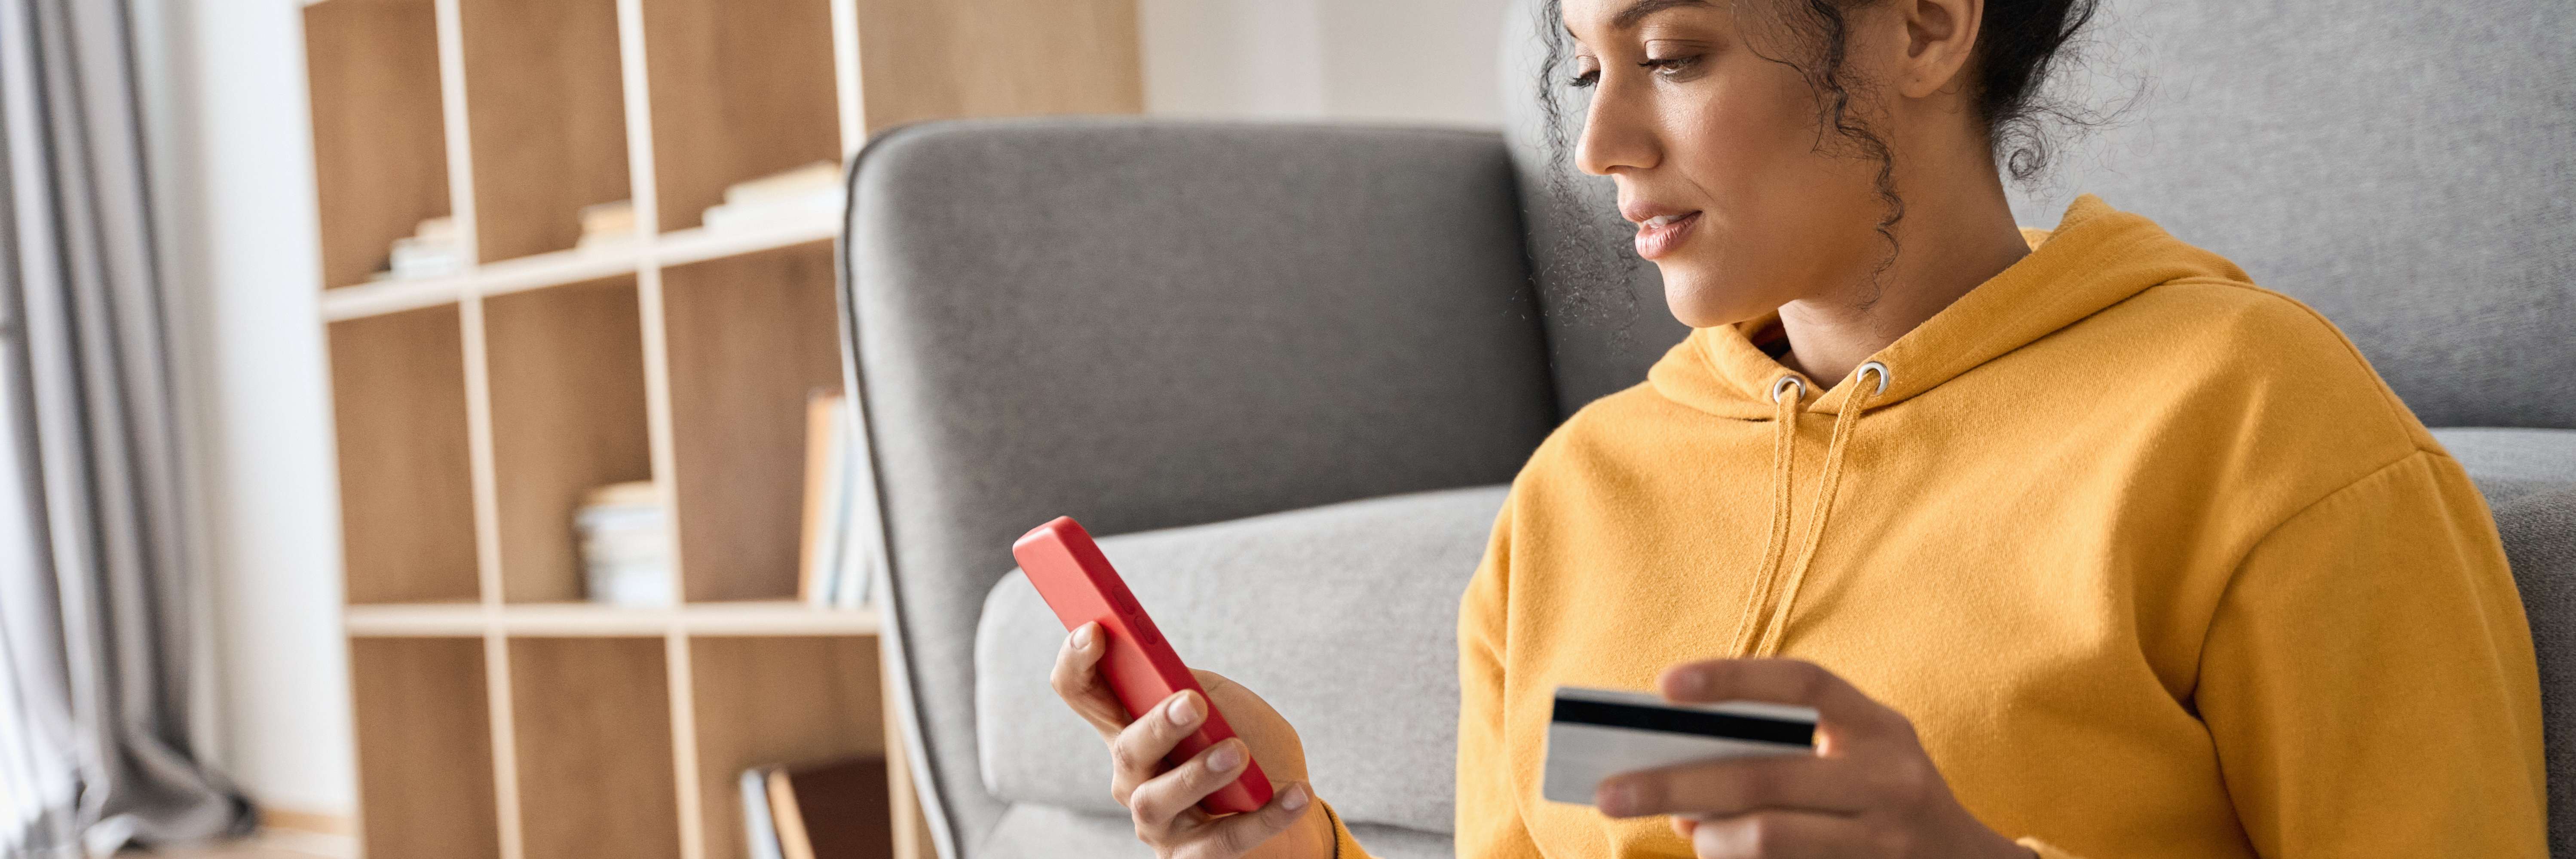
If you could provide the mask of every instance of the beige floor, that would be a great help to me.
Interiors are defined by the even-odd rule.
[[[125,859],[355,859],[357,853],[353,839],[343,836],[316,835],[291,832],[270,831],[254,838],[227,845],[197,848],[127,853]]]

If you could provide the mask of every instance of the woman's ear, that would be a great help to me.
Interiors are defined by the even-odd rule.
[[[1907,98],[1922,98],[1963,87],[1962,73],[1969,67],[1979,35],[1985,0],[1899,0],[1897,4],[1904,23],[1905,52],[1892,79],[1899,93]]]

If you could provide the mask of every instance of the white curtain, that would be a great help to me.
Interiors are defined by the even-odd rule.
[[[185,842],[246,829],[253,817],[249,804],[191,748],[190,570],[163,289],[155,249],[136,75],[133,14],[126,0],[0,0],[0,846],[12,856],[73,856],[127,845]]]

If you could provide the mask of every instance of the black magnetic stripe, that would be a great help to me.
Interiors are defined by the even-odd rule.
[[[1553,721],[1695,735],[1719,738],[1812,747],[1814,726],[1809,722],[1673,708],[1647,706],[1557,697],[1554,702]]]

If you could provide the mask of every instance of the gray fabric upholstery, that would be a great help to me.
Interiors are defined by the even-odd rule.
[[[1011,567],[1009,541],[1045,519],[1070,513],[1101,535],[1208,522],[1367,497],[1507,481],[1550,426],[1554,408],[1530,306],[1508,163],[1498,135],[1451,131],[1054,119],[926,124],[880,135],[857,159],[845,256],[845,310],[877,498],[901,701],[918,743],[937,837],[952,858],[998,824],[1004,804],[984,791],[977,771],[972,694],[974,628],[988,591]]]
[[[1153,859],[1153,852],[1136,840],[1130,819],[1123,815],[1090,814],[1039,805],[1025,804],[1011,807],[979,855],[1025,859]],[[1378,859],[1452,859],[1450,836],[1384,826],[1352,824],[1353,833]]]
[[[2491,504],[2500,504],[2499,487],[2557,484],[2576,484],[2576,430],[2489,428],[2444,428],[2431,431],[2485,492]],[[2520,490],[2504,489],[2519,495]]]
[[[2058,180],[2016,206],[2023,224],[2051,226],[2072,194],[2092,191],[2240,264],[2262,285],[2296,296],[2341,326],[2427,425],[2576,428],[2576,233],[2576,5],[2559,0],[2310,0],[2306,2],[2115,0],[2093,57],[2099,106],[2146,85],[2126,123],[2069,152]]]
[[[2495,505],[2495,513],[2523,600],[2538,658],[2544,713],[2550,806],[2550,845],[2555,856],[2576,856],[2576,487],[2563,487]]]
[[[1500,485],[1373,499],[1215,524],[1106,538],[1100,543],[1175,647],[1193,666],[1226,675],[1264,697],[1298,728],[1317,790],[1347,820],[1446,833],[1452,824],[1457,686],[1455,623],[1458,599],[1482,556],[1508,487]],[[1025,579],[1015,572],[992,591],[979,628],[975,672],[983,773],[990,791],[1005,799],[1115,815],[1121,810],[1108,795],[1110,763],[1093,731],[1054,697],[1046,680],[1065,631]]]

